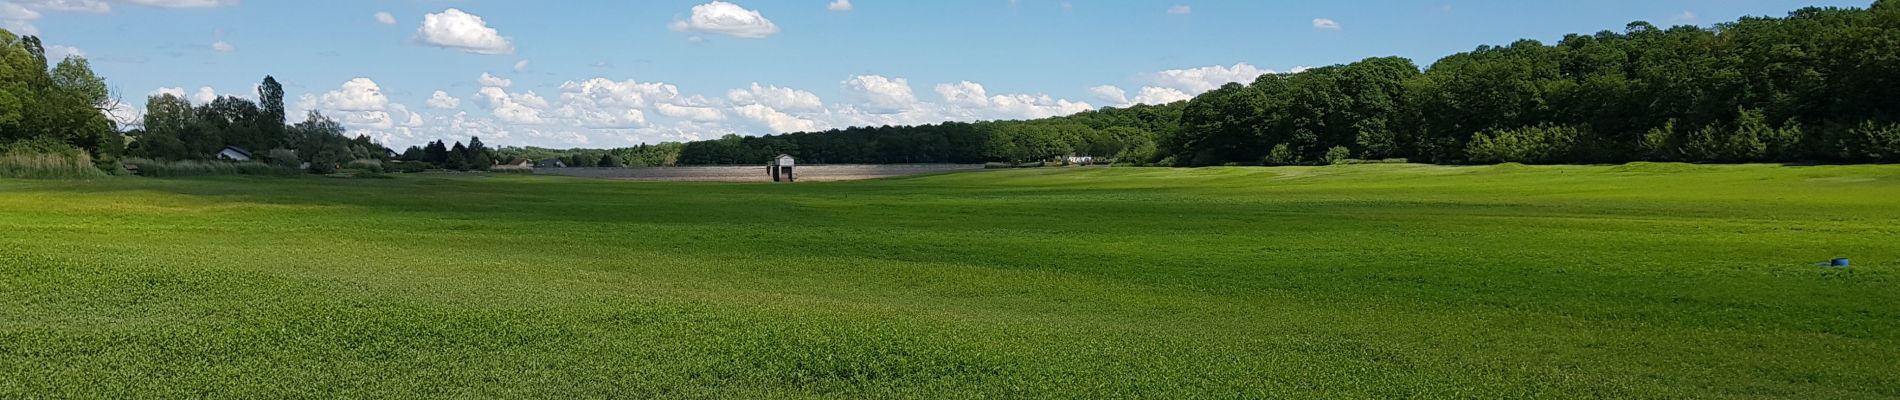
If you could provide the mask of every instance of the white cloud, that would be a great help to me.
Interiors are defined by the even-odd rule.
[[[547,102],[532,92],[521,94],[511,94],[498,87],[489,86],[481,88],[477,95],[477,99],[482,100],[489,105],[491,114],[503,122],[518,124],[540,124],[545,122],[539,110],[547,108]]]
[[[1291,73],[1296,73],[1294,74],[1305,72],[1311,68],[1307,66],[1295,66],[1288,71]]]
[[[32,9],[8,2],[0,2],[0,28],[4,28],[19,35],[36,35],[40,32],[33,23],[41,17],[40,13]]]
[[[65,12],[106,13],[111,11],[111,6],[103,0],[14,0],[13,3],[17,3],[27,7],[42,10]]]
[[[439,13],[425,14],[423,22],[414,37],[417,42],[440,47],[457,49],[476,54],[510,54],[516,51],[510,38],[501,36],[497,30],[488,26],[481,17],[451,8]]]
[[[184,89],[179,87],[161,87],[150,92],[147,96],[159,96],[168,94],[181,99],[185,99],[186,95]]]
[[[48,45],[45,49],[45,54],[49,62],[56,63],[69,57],[85,57],[85,53],[80,49],[74,47],[61,45]]]
[[[478,77],[478,83],[484,87],[491,87],[506,88],[512,86],[512,80],[504,78],[497,77],[485,72]]]
[[[367,78],[354,78],[342,84],[339,89],[326,92],[315,98],[314,104],[309,108],[327,111],[382,111],[386,109],[390,102],[376,82]]]
[[[1090,94],[1094,96],[1098,99],[1111,104],[1127,104],[1126,91],[1118,87],[1110,85],[1100,85],[1089,89]]]
[[[395,25],[397,22],[395,18],[391,13],[384,11],[378,11],[373,16],[376,22],[385,25]]]
[[[235,51],[235,47],[227,42],[221,40],[212,44],[211,47],[215,51],[227,53],[230,52]]]
[[[986,90],[982,85],[969,81],[962,81],[955,84],[939,84],[935,86],[935,90],[948,105],[967,107],[988,107],[990,103]]]
[[[1321,30],[1341,30],[1342,26],[1337,22],[1331,19],[1323,18],[1317,18],[1311,21],[1313,28]]]
[[[747,9],[738,5],[722,1],[714,1],[692,7],[691,16],[686,20],[676,20],[668,26],[675,31],[685,31],[722,34],[744,38],[767,38],[779,32],[778,26],[757,11]]]
[[[1683,11],[1683,12],[1671,18],[1671,20],[1675,22],[1684,23],[1693,23],[1698,20],[1698,16],[1693,11]]]
[[[866,111],[873,114],[890,114],[899,113],[918,107],[918,101],[906,79],[900,78],[893,79],[877,75],[859,75],[842,82],[843,87],[861,100]]]
[[[651,102],[671,102],[681,96],[677,86],[662,83],[638,82],[631,80],[618,82],[602,78],[594,78],[584,81],[568,81],[561,86],[562,93],[561,97],[565,103],[581,102],[609,107],[646,108]]]
[[[441,109],[455,109],[460,107],[461,100],[448,94],[446,91],[436,90],[427,101],[426,105],[432,108]]]
[[[514,71],[518,73],[526,71],[528,68],[531,61],[527,59],[523,59],[514,64]]]
[[[1230,67],[1217,65],[1197,68],[1166,70],[1155,74],[1150,78],[1156,86],[1177,89],[1189,95],[1197,95],[1219,87],[1227,83],[1250,83],[1261,75],[1275,73],[1271,70],[1261,69],[1246,63],[1238,63]]]
[[[203,8],[229,6],[239,4],[239,0],[119,0],[127,3],[164,8]]]
[[[661,114],[670,117],[702,122],[708,122],[725,120],[724,114],[715,108],[707,107],[683,106],[663,103],[656,105],[656,110]]]
[[[1046,95],[1009,94],[993,96],[988,100],[988,112],[981,115],[1014,119],[1034,119],[1073,114],[1093,109],[1092,105],[1082,102],[1075,102],[1064,99],[1056,99]]]
[[[219,97],[215,89],[208,86],[203,86],[196,91],[191,97],[191,101],[196,104],[202,105],[211,103]]]
[[[1168,8],[1167,11],[1168,14],[1177,15],[1186,15],[1191,14],[1192,11],[1190,6],[1186,5],[1175,5]]]
[[[789,112],[824,112],[824,105],[820,97],[811,92],[775,86],[763,86],[754,81],[748,89],[733,89],[728,91],[727,98],[734,103],[742,105],[759,104],[778,111]]]
[[[1193,98],[1193,96],[1179,90],[1172,88],[1167,88],[1148,86],[1142,88],[1136,97],[1130,103],[1135,104],[1162,105]]]
[[[831,11],[844,12],[853,10],[853,6],[850,0],[834,0],[828,4],[827,9]]]
[[[744,118],[761,124],[776,133],[816,131],[818,126],[816,122],[802,118],[777,110],[772,107],[760,104],[751,104],[735,108],[734,111]]]

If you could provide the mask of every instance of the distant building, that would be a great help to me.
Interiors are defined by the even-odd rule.
[[[1065,160],[1067,164],[1076,165],[1092,165],[1095,161],[1092,156],[1080,156],[1070,155],[1072,156],[1067,156]]]
[[[385,148],[386,154],[387,159],[393,160],[397,160],[401,158],[401,154],[392,149]]]
[[[534,162],[534,167],[539,168],[566,168],[567,164],[563,161],[557,158],[548,158],[550,159],[545,159]]]
[[[524,159],[515,159],[511,161],[500,165],[505,167],[524,168],[531,168],[537,165],[532,160]]]
[[[227,146],[217,153],[217,158],[226,160],[237,161],[251,161],[253,158],[252,153],[242,148],[234,146]]]

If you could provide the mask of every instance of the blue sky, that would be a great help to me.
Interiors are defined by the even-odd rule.
[[[353,130],[399,146],[477,135],[497,145],[616,147],[639,143],[865,125],[1043,117],[1102,107],[1180,99],[1229,81],[1376,56],[1402,55],[1424,66],[1447,54],[1524,38],[1553,41],[1568,33],[1618,29],[1630,21],[1707,25],[1747,15],[1775,15],[1809,5],[1865,7],[1869,1],[1681,0],[1621,1],[1375,1],[1339,2],[1242,1],[958,0],[639,1],[413,0],[0,0],[0,28],[41,35],[55,54],[84,54],[129,105],[120,116],[134,119],[147,94],[167,92],[198,100],[210,94],[255,97],[253,86],[267,73],[285,83],[293,113],[318,109],[343,121]]]

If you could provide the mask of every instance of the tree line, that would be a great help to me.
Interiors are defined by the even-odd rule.
[[[1264,74],[1251,82],[1229,84],[1181,103],[1100,110],[1041,120],[852,128],[756,137],[729,137],[683,144],[678,160],[683,164],[757,164],[783,152],[817,163],[1024,162],[1070,155],[1111,157],[1125,163],[1182,166],[1238,164],[1315,164],[1357,159],[1396,159],[1440,163],[1597,163],[1637,161],[1730,162],[1900,162],[1900,27],[1900,0],[1879,0],[1868,8],[1805,8],[1781,17],[1749,17],[1711,27],[1679,26],[1666,29],[1638,21],[1616,31],[1568,35],[1553,45],[1529,39],[1450,55],[1423,69],[1405,58],[1385,57],[1285,74]]]

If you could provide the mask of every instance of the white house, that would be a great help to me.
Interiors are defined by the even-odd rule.
[[[235,161],[251,161],[253,158],[251,153],[245,149],[234,146],[226,146],[216,155],[220,159]]]

